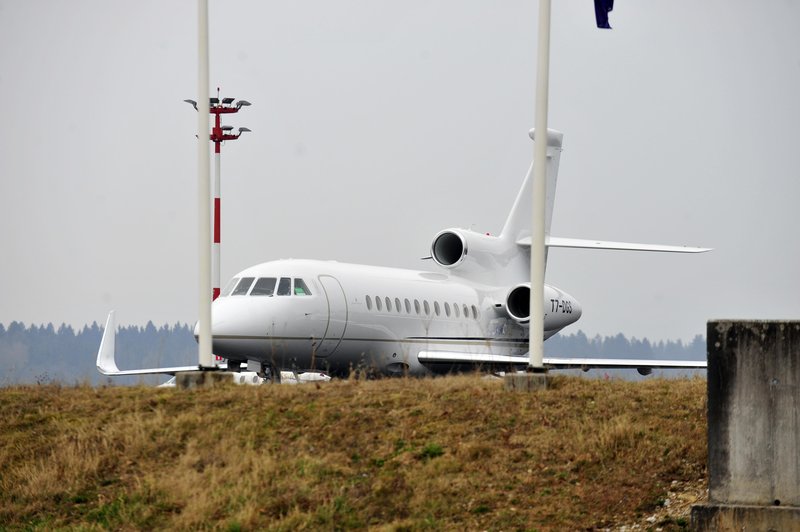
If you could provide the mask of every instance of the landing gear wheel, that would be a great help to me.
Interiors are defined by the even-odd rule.
[[[280,384],[280,371],[273,366],[268,364],[262,364],[261,369],[257,374],[262,378],[268,383],[273,384]]]

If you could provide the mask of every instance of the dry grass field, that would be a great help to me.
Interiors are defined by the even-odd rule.
[[[689,519],[671,501],[681,489],[703,492],[706,456],[705,381],[700,379],[628,381],[556,377],[550,390],[533,394],[505,393],[501,381],[471,376],[432,379],[354,380],[296,386],[239,387],[230,385],[188,391],[139,387],[36,386],[0,388],[0,529],[139,530],[143,529],[304,530],[592,530],[632,525],[645,529],[679,530]]]

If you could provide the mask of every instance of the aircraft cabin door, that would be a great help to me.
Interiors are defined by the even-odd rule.
[[[320,275],[318,278],[325,292],[328,304],[328,324],[322,340],[319,345],[316,351],[316,357],[324,358],[334,353],[339,346],[343,337],[346,328],[348,315],[346,299],[342,286],[337,279],[329,275]]]

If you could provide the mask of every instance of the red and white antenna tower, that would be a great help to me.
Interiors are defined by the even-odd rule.
[[[247,100],[240,100],[234,104],[234,98],[219,98],[220,89],[217,88],[217,97],[209,98],[209,113],[215,116],[214,124],[211,130],[210,139],[215,145],[215,173],[213,194],[214,198],[213,236],[212,251],[212,301],[220,295],[221,256],[220,250],[221,238],[221,146],[224,141],[235,140],[239,138],[243,132],[252,131],[245,127],[240,127],[237,133],[232,133],[233,126],[221,125],[221,115],[237,113],[243,107],[251,105]],[[192,100],[183,100],[193,105],[197,111],[197,103]]]

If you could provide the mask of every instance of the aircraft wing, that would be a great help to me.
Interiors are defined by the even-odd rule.
[[[588,369],[597,368],[616,369],[633,368],[637,369],[642,368],[665,369],[703,369],[707,368],[707,362],[699,360],[672,360],[650,359],[618,359],[584,358],[544,357],[543,362],[545,365],[555,369]]]
[[[173,375],[178,372],[193,371],[201,370],[198,365],[192,366],[155,368],[131,370],[119,370],[116,364],[115,357],[115,337],[116,329],[114,321],[114,311],[110,311],[98,352],[96,364],[99,372],[104,375],[112,376],[135,375],[160,374],[168,374]]]
[[[550,247],[592,249],[636,251],[666,252],[677,253],[703,253],[711,250],[713,248],[703,248],[699,247],[635,243],[606,241],[586,239],[579,239],[547,236],[546,239],[546,246]],[[523,246],[531,246],[531,241],[530,236],[517,241],[517,244]]]
[[[707,367],[707,361],[683,360],[639,359],[544,357],[543,362],[545,366],[551,369],[579,369],[586,370],[594,368],[619,369],[629,368],[634,369],[646,368],[675,369],[703,369]],[[435,351],[421,351],[418,356],[419,362],[459,364],[527,366],[529,361],[528,355],[519,356],[501,355],[486,353],[466,353]]]

